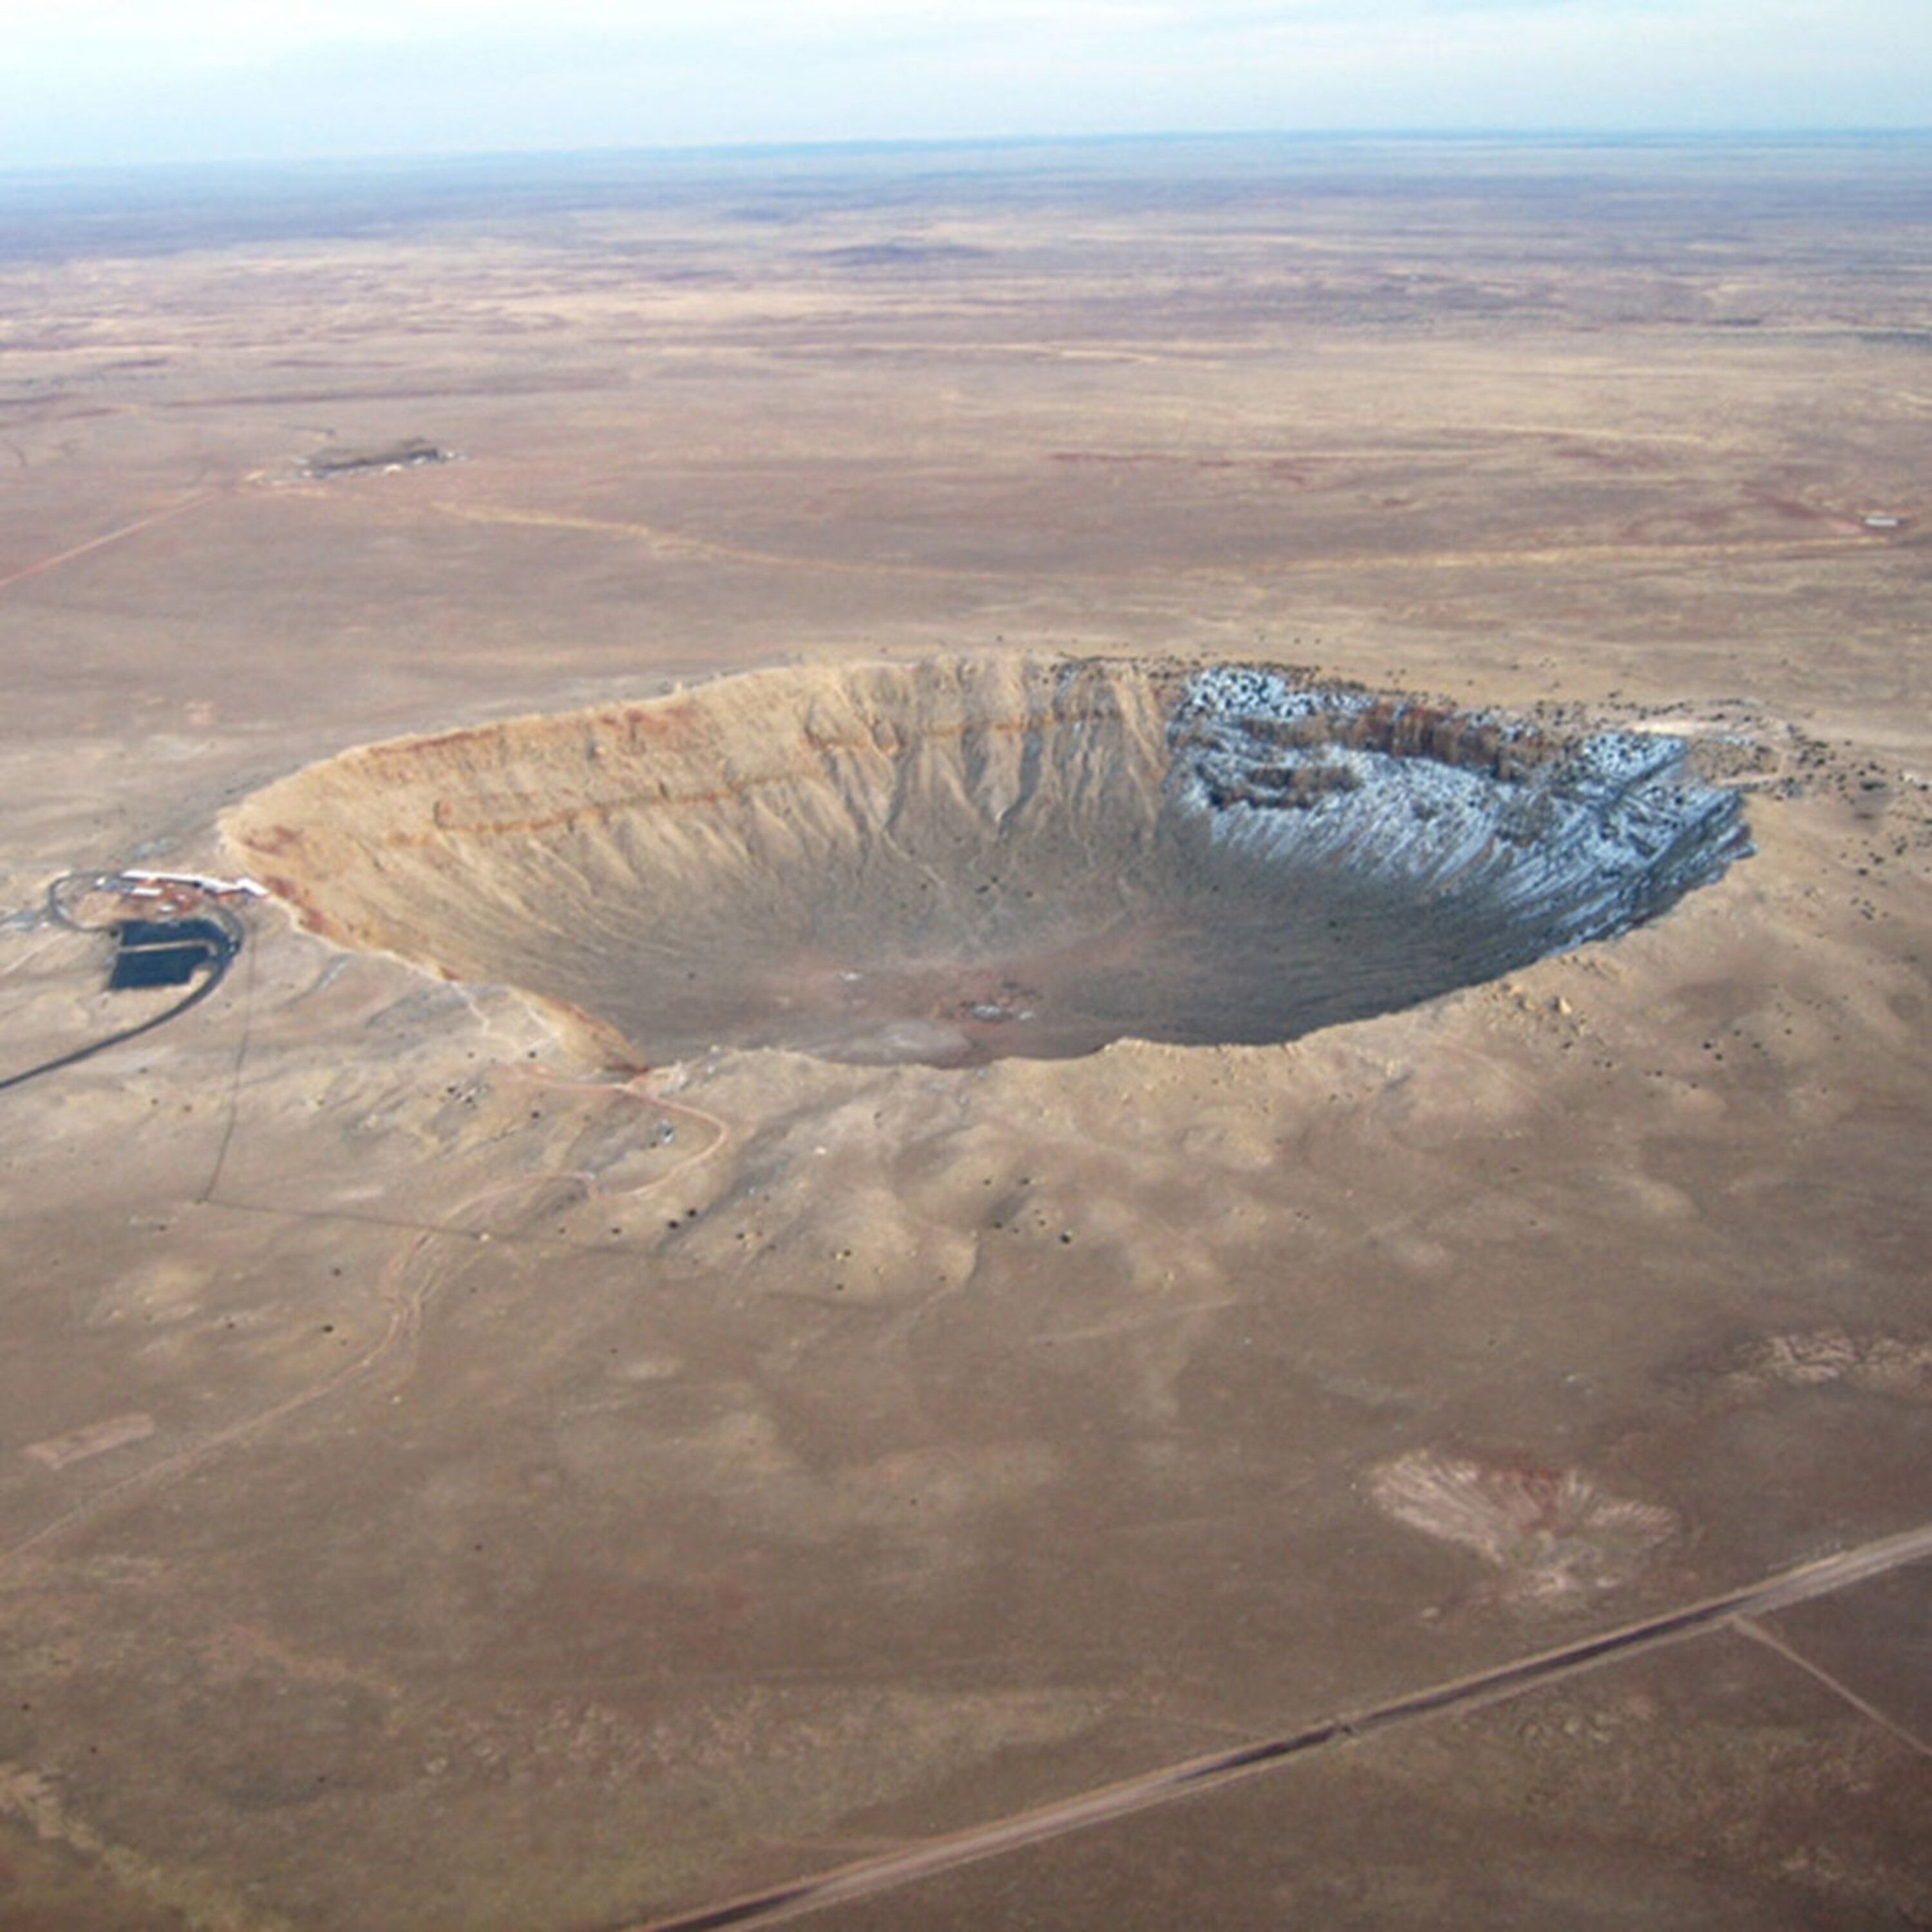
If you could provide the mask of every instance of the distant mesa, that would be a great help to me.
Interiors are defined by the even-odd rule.
[[[1182,1044],[1272,1042],[1412,1004],[1652,919],[1748,850],[1737,794],[1691,777],[1681,740],[1648,733],[1562,734],[1495,712],[1460,711],[1253,667],[1196,668],[1168,662],[970,658],[919,664],[754,673],[655,702],[519,721],[363,748],[308,769],[242,802],[224,825],[251,870],[314,930],[348,945],[387,950],[452,978],[521,987],[611,1061],[668,1063],[722,1046],[789,1048],[837,1060],[968,1065],[1000,1057],[1072,1058],[1126,1036]]]
[[[851,245],[819,251],[819,258],[837,267],[858,269],[916,266],[988,259],[994,251],[976,246],[946,243],[925,243],[894,240],[877,243]]]
[[[422,466],[457,460],[456,454],[421,438],[408,438],[387,446],[367,450],[330,447],[313,453],[304,460],[302,466],[306,474],[321,477]]]

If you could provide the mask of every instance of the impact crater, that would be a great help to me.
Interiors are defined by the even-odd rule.
[[[454,980],[511,984],[537,998],[614,1060],[662,1064],[722,1046],[788,1047],[836,1060],[964,1065],[1007,1055],[1072,1058],[1124,1036],[1184,1044],[1271,1042],[1424,1000],[1652,919],[1749,849],[1736,794],[1693,776],[1681,740],[1648,733],[1562,734],[1531,722],[1368,692],[1269,668],[1028,658],[959,659],[914,665],[756,672],[665,698],[364,746],[301,771],[243,801],[224,823],[246,863],[313,930],[346,946],[385,950]]]

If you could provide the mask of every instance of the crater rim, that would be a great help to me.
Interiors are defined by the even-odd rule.
[[[1652,921],[1752,850],[1738,791],[1696,776],[1686,737],[1560,711],[1462,706],[1280,664],[1164,657],[973,653],[732,673],[662,694],[400,736],[346,748],[261,788],[223,814],[230,845],[303,928],[350,950],[385,952],[448,981],[510,986],[544,1011],[572,1047],[615,1066],[663,1065],[722,1048],[788,1047],[829,1060],[971,1066],[1000,1058],[1077,1058],[1120,1039],[1182,1045],[1264,1045],[1422,1003]]]

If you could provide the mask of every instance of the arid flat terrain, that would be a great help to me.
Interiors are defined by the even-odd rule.
[[[304,850],[368,867],[365,929],[320,932],[316,872],[241,908],[242,950],[211,996],[154,1032],[0,1092],[0,1925],[8,1932],[611,1932],[662,1922],[893,1927],[1898,1927],[1932,1921],[1932,718],[1926,689],[1932,526],[1932,143],[1904,138],[1768,142],[1172,141],[0,178],[0,1078],[164,1010],[175,992],[106,990],[110,942],[47,915],[49,884],[70,873],[267,872],[280,796],[319,800]],[[404,822],[291,776],[358,747],[554,713],[629,719],[631,752],[696,698],[734,723],[677,748],[678,782],[736,796],[768,742],[729,676],[767,670],[827,707],[938,667],[1038,664],[1259,665],[1563,732],[1676,734],[1705,782],[1738,788],[1754,853],[1635,929],[1384,1014],[1259,1046],[1118,1042],[1083,1057],[843,1057],[738,1040],[652,1052],[650,1000],[626,1006],[623,1048],[511,980],[556,854],[549,962],[610,936],[690,974],[745,968],[743,907],[812,900],[809,841],[758,870],[696,836],[618,909],[564,842],[464,872],[446,829],[549,810],[518,766],[416,800],[445,922],[400,861]],[[1132,873],[1098,829],[1036,874],[1049,896]],[[775,997],[844,997],[848,950],[766,962]],[[590,724],[517,728],[592,769],[607,749]],[[1004,1027],[1031,993],[959,981],[961,1010]],[[979,772],[944,794],[998,846]],[[872,856],[828,877],[827,906],[861,903]]]

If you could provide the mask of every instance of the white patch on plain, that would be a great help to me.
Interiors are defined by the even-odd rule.
[[[1378,1508],[1409,1527],[1467,1550],[1502,1573],[1506,1594],[1534,1601],[1556,1603],[1619,1585],[1635,1575],[1652,1552],[1678,1532],[1678,1519],[1667,1508],[1612,1495],[1584,1471],[1548,1469],[1526,1464],[1487,1463],[1420,1449],[1377,1466],[1368,1476],[1368,1492]]]
[[[1810,1388],[1841,1383],[1865,1391],[1910,1397],[1932,1396],[1932,1342],[1909,1341],[1892,1336],[1855,1336],[1840,1329],[1825,1328],[1805,1333],[1769,1335],[1740,1349],[1722,1384],[1738,1396],[1754,1396],[1775,1388]]]

